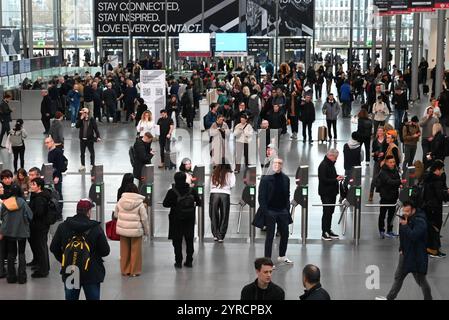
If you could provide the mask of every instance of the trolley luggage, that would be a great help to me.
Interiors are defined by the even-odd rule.
[[[320,126],[318,129],[318,142],[327,142],[327,127],[325,126]]]

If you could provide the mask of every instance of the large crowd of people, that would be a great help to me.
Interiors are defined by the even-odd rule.
[[[445,134],[449,120],[449,76],[445,76],[440,96],[435,99],[433,84],[430,104],[423,115],[415,115],[408,120],[411,85],[410,66],[403,72],[394,65],[391,71],[376,66],[364,73],[358,65],[350,66],[345,73],[341,65],[334,66],[326,61],[320,66],[309,66],[306,71],[303,63],[282,63],[277,71],[268,59],[263,75],[260,64],[249,67],[221,60],[209,65],[204,62],[195,65],[190,76],[167,75],[167,102],[158,115],[153,115],[140,95],[139,70],[156,67],[147,61],[130,63],[125,67],[110,68],[107,64],[103,73],[58,77],[49,80],[46,86],[40,78],[31,85],[34,90],[42,90],[41,112],[49,163],[54,163],[53,188],[62,196],[62,182],[67,163],[64,153],[64,119],[70,122],[72,130],[79,129],[80,151],[80,173],[86,171],[85,150],[89,150],[91,167],[95,166],[94,142],[102,141],[97,122],[132,123],[137,138],[130,151],[134,172],[124,179],[114,216],[117,220],[116,232],[120,236],[121,272],[124,276],[139,276],[142,271],[142,237],[148,235],[149,230],[143,197],[139,195],[142,167],[153,160],[152,142],[158,138],[160,151],[160,169],[176,169],[170,157],[174,128],[183,127],[192,131],[200,110],[200,104],[209,90],[217,95],[210,104],[208,113],[199,121],[210,136],[210,162],[213,166],[210,183],[209,213],[214,240],[223,244],[227,232],[230,208],[230,196],[243,167],[258,164],[249,152],[251,143],[256,143],[263,172],[259,190],[259,206],[255,224],[266,231],[265,260],[255,260],[259,280],[242,290],[242,299],[263,298],[283,298],[283,290],[269,283],[273,266],[271,255],[276,226],[281,235],[278,262],[288,264],[294,263],[286,255],[290,223],[290,178],[282,173],[283,162],[288,162],[288,154],[278,154],[287,139],[297,142],[300,123],[302,127],[302,142],[312,144],[318,140],[337,141],[337,122],[346,117],[357,123],[357,129],[343,148],[345,174],[337,174],[335,167],[340,152],[335,145],[328,150],[318,169],[319,193],[323,204],[335,204],[342,183],[347,186],[353,167],[363,163],[374,166],[368,201],[374,201],[375,191],[380,197],[380,210],[378,228],[380,238],[394,238],[413,229],[415,224],[405,216],[398,235],[393,232],[393,221],[400,188],[406,183],[405,176],[408,166],[415,165],[423,202],[411,207],[426,218],[426,237],[420,236],[425,257],[441,258],[447,256],[441,250],[442,204],[449,200],[449,192],[444,171],[444,158],[449,155],[449,141]],[[6,92],[0,105],[1,145],[12,150],[14,157],[14,172],[5,169],[1,174],[2,224],[0,230],[0,277],[6,277],[9,283],[26,283],[25,252],[26,238],[30,243],[34,258],[28,265],[35,269],[32,277],[47,277],[49,271],[47,239],[49,224],[46,214],[52,192],[44,186],[38,167],[24,171],[25,141],[27,134],[23,120],[19,119],[11,130],[10,94]],[[194,211],[199,202],[190,159],[185,158],[162,205],[171,209],[169,237],[173,242],[176,268],[183,268],[182,240],[187,242],[187,255],[184,266],[193,267],[193,245]],[[93,245],[91,266],[82,279],[84,290],[92,299],[98,298],[105,271],[101,259],[109,253],[109,246],[102,230],[93,222],[88,222],[93,203],[83,199],[78,203],[77,214],[60,225],[49,249],[64,266],[66,233],[78,232]],[[309,265],[304,271],[305,298],[317,295],[329,298],[319,285],[319,268]],[[322,239],[329,242],[340,238],[332,229],[333,206],[323,206]],[[322,113],[327,123],[326,130],[319,130],[320,136],[314,136],[314,125],[317,113]],[[401,237],[401,248],[405,253],[408,267],[421,253],[409,253],[410,248]],[[80,293],[66,288],[66,299],[76,299]],[[423,159],[414,159],[420,139],[423,152]],[[427,80],[420,68],[420,81],[424,89]],[[23,219],[12,218],[12,211],[19,211]],[[415,272],[412,267],[399,274],[402,280],[408,272]],[[18,255],[18,273],[13,265]],[[398,288],[387,297],[394,299]],[[394,114],[394,126],[387,120]],[[425,279],[418,277],[420,286],[425,284]],[[29,205],[23,200],[31,195]],[[425,292],[426,299],[430,297],[430,289]],[[353,102],[360,101],[360,110]]]

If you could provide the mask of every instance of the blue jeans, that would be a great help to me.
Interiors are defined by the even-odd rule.
[[[404,117],[405,110],[400,110],[396,109],[394,110],[395,118],[395,129],[398,130],[399,130],[400,126],[402,122],[403,117]]]
[[[71,117],[71,122],[72,124],[76,123],[77,117],[79,110],[80,106],[78,105],[72,105],[71,103],[70,107]]]
[[[100,300],[100,283],[96,284],[89,284],[81,285],[81,288],[82,287],[87,300]],[[79,297],[81,289],[69,289],[65,288],[65,299],[68,300],[79,300]]]

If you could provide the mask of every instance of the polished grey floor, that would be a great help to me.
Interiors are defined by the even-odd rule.
[[[223,244],[214,243],[211,239],[209,219],[206,209],[206,238],[203,244],[195,243],[194,269],[177,270],[173,267],[174,257],[171,243],[167,241],[168,225],[167,211],[160,204],[172,181],[174,171],[163,171],[156,168],[155,187],[155,240],[144,244],[144,273],[138,278],[121,277],[119,267],[119,247],[117,242],[110,242],[112,252],[105,260],[107,276],[102,288],[102,299],[238,299],[242,286],[254,279],[253,260],[264,253],[264,234],[258,231],[255,244],[248,244],[248,207],[244,208],[240,233],[237,232],[238,205],[232,205],[227,238]],[[322,283],[334,299],[372,299],[378,295],[385,295],[390,288],[398,257],[398,240],[379,240],[377,234],[377,209],[362,206],[362,225],[360,246],[354,246],[352,239],[352,213],[348,214],[347,230],[342,240],[325,243],[320,240],[321,230],[321,208],[310,206],[308,244],[302,245],[300,241],[300,207],[297,208],[287,254],[294,262],[293,266],[280,265],[275,271],[273,281],[285,288],[287,299],[297,299],[302,291],[300,272],[305,264],[312,263],[318,265],[322,272]],[[113,209],[117,191],[123,174],[131,171],[127,151],[134,139],[134,126],[130,124],[99,124],[103,141],[95,145],[96,164],[104,164],[106,197],[106,221]],[[283,137],[279,153],[285,160],[284,171],[291,176],[291,193],[295,186],[293,177],[298,165],[309,164],[311,177],[309,187],[311,205],[319,203],[317,169],[328,148],[336,146],[342,153],[343,146],[357,126],[348,119],[339,119],[338,124],[338,142],[309,145],[299,141],[290,141],[287,135]],[[30,280],[26,285],[8,285],[5,280],[0,281],[0,299],[63,299],[63,287],[58,273],[59,265],[52,257],[51,264],[52,270],[49,279]],[[65,152],[69,160],[69,172],[64,178],[63,189],[64,199],[74,201],[86,197],[91,183],[89,174],[79,174],[78,169],[80,165],[78,131],[65,124],[66,142]],[[46,161],[47,152],[43,143],[42,126],[39,121],[25,121],[25,127],[30,134],[26,141],[25,167],[40,166]],[[183,157],[190,157],[194,164],[204,164],[208,156],[208,141],[200,138],[199,121],[192,139],[184,138],[174,144],[173,149],[177,151],[178,164]],[[428,278],[435,299],[449,299],[448,259],[430,261]],[[422,294],[411,276],[405,282],[398,299],[422,299]],[[367,289],[366,282],[368,277],[367,268],[374,265],[380,270],[379,288]],[[363,166],[363,199],[365,204],[372,171],[372,166]],[[237,204],[243,188],[242,174],[230,198],[232,203]],[[12,168],[12,157],[4,148],[0,153],[0,161],[4,163],[4,168]],[[317,120],[312,133],[316,135],[318,126],[324,123],[322,114],[318,110],[321,103],[317,101]],[[410,114],[421,117],[426,101],[411,108]],[[64,216],[72,216],[75,211],[75,204],[67,203],[64,207]],[[342,228],[337,224],[340,211],[337,207],[333,222],[333,230],[341,234]],[[443,250],[447,251],[448,229],[443,228]],[[343,154],[337,162],[337,172],[343,173]],[[177,136],[185,136],[186,131],[178,130]],[[360,108],[360,104],[354,104],[353,114]],[[153,163],[159,165],[158,152]],[[277,259],[277,244],[272,256]],[[158,142],[152,146],[159,152]],[[419,146],[417,157],[421,157],[421,151]],[[86,163],[90,163],[87,151]]]

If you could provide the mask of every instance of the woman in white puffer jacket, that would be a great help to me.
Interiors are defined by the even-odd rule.
[[[143,202],[145,197],[139,194],[137,186],[133,184],[130,184],[125,187],[125,191],[117,204],[115,208],[114,217],[118,219],[117,223],[116,232],[120,237],[120,265],[122,275],[126,275],[135,277],[140,275],[142,270],[142,237],[149,235],[149,226],[146,208]]]

